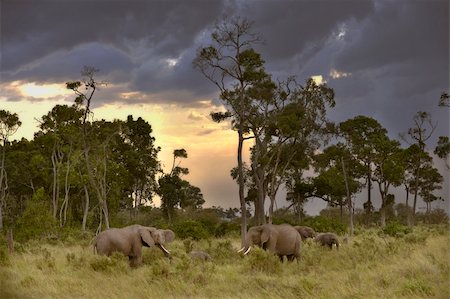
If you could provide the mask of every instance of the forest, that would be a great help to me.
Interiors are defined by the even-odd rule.
[[[335,106],[334,88],[310,78],[300,83],[296,77],[277,79],[265,70],[265,61],[253,46],[260,41],[248,21],[221,22],[211,36],[211,44],[199,49],[192,66],[216,87],[225,110],[211,112],[211,121],[230,123],[237,139],[236,167],[229,172],[239,187],[238,208],[202,207],[207,201],[200,188],[185,180],[190,171],[181,164],[190,154],[182,147],[174,151],[171,171],[163,172],[151,123],[140,117],[128,116],[126,120],[95,120],[92,109],[98,90],[105,83],[97,80],[98,70],[93,67],[84,67],[80,78],[65,84],[73,93],[74,103],[56,106],[39,119],[39,127],[32,140],[15,140],[13,136],[23,121],[14,113],[0,109],[0,263],[4,268],[0,274],[8,288],[2,289],[6,297],[63,297],[64,290],[51,290],[59,276],[67,278],[67,288],[77,289],[76,282],[87,276],[94,276],[102,281],[111,278],[119,285],[135,276],[152,286],[152,293],[135,290],[131,297],[151,296],[200,297],[215,296],[249,297],[256,288],[259,296],[295,297],[299,293],[307,297],[336,298],[328,295],[335,290],[323,283],[344,268],[343,285],[350,284],[353,288],[336,290],[342,296],[362,297],[367,278],[359,278],[358,270],[373,279],[371,297],[444,297],[448,290],[441,280],[431,282],[434,273],[443,278],[450,271],[445,261],[445,238],[448,234],[448,215],[444,210],[431,207],[435,201],[448,199],[437,196],[436,191],[442,188],[443,178],[433,162],[432,152],[448,165],[450,144],[448,136],[439,136],[438,143],[428,148],[436,124],[429,113],[418,110],[407,132],[388,132],[376,119],[362,115],[337,123],[330,122],[326,113]],[[322,249],[306,242],[300,262],[284,265],[261,249],[242,262],[236,251],[244,241],[248,227],[266,223],[307,225],[319,232],[333,232],[350,238],[349,246],[323,256]],[[106,229],[134,224],[173,229],[176,239],[172,249],[174,259],[169,261],[152,249],[144,252],[144,266],[132,271],[122,256],[104,257],[93,255],[90,245],[93,236]],[[106,295],[119,298],[124,295],[115,289],[109,294],[90,285],[64,297],[100,297]],[[213,256],[214,264],[189,261],[185,255],[194,248],[204,249]],[[258,278],[251,283],[249,292],[241,294],[228,290],[233,283],[246,285],[235,276],[253,274]],[[33,272],[40,271],[50,278],[48,289],[34,289],[42,280],[36,276],[26,277],[27,259],[32,259]],[[308,216],[303,205],[310,200],[324,200],[328,206],[317,216]],[[277,194],[284,188],[289,206],[275,209]],[[449,95],[444,91],[434,104],[449,109]],[[364,209],[355,209],[355,197],[364,191]],[[381,199],[381,208],[375,211],[372,195],[376,191]],[[398,186],[404,189],[404,198],[395,198],[391,191]],[[250,160],[243,159],[243,147],[251,143]],[[276,286],[277,277],[292,276],[281,284],[285,289]],[[403,277],[399,288],[391,282],[396,275]],[[419,201],[426,203],[426,210],[420,213],[417,208]],[[408,254],[414,255],[414,263],[408,267]],[[217,281],[228,281],[223,288],[217,287]],[[192,290],[196,286],[206,286],[206,291]],[[385,258],[400,265],[381,263]],[[330,272],[321,272],[317,265],[328,268]],[[186,284],[176,285],[173,281],[182,279]],[[155,197],[160,199],[160,207],[154,205]],[[373,254],[373,261],[367,261],[368,254]],[[400,133],[399,140],[389,137]],[[301,271],[312,276],[298,276]]]

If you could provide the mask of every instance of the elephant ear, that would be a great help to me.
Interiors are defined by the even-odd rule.
[[[163,230],[164,237],[166,242],[168,243],[172,242],[175,238],[175,233],[171,230],[170,230],[166,229],[168,230]]]
[[[269,239],[270,235],[270,231],[267,229],[263,229],[261,233],[261,242],[262,244],[266,243]]]
[[[153,239],[149,230],[144,228],[140,229],[138,231],[143,242],[145,242],[149,247],[155,245],[155,243]]]

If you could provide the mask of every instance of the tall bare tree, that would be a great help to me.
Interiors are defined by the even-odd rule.
[[[252,47],[261,41],[260,37],[252,31],[252,23],[245,19],[236,18],[218,23],[211,35],[212,41],[211,45],[199,49],[196,57],[193,62],[194,67],[198,70],[219,89],[220,97],[223,101],[227,109],[227,112],[216,113],[212,113],[213,120],[220,121],[231,118],[233,127],[237,131],[238,137],[237,162],[240,208],[241,207],[242,222],[241,227],[241,241],[244,243],[247,228],[247,213],[245,201],[245,189],[243,159],[243,145],[249,130],[247,120],[248,116],[247,109],[250,105],[251,100],[248,95],[248,89],[261,80],[261,78],[266,77],[263,66],[264,62],[259,55]]]

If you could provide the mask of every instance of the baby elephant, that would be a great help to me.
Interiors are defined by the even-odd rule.
[[[305,226],[294,226],[294,227],[299,233],[303,242],[305,240],[308,238],[313,238],[316,236],[316,232],[311,227]]]
[[[210,261],[212,260],[211,256],[207,253],[203,251],[191,251],[189,255],[193,260]]]
[[[338,250],[339,246],[339,242],[337,237],[336,234],[327,232],[329,233],[320,233],[313,239],[317,242],[323,246],[327,246],[331,249],[334,244]]]

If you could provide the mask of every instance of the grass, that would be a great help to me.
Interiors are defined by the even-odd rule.
[[[0,266],[0,298],[449,298],[449,234],[447,229],[441,230],[418,227],[413,233],[400,237],[381,235],[374,231],[361,231],[346,245],[342,245],[338,251],[331,251],[308,242],[302,245],[302,259],[297,263],[280,263],[277,258],[261,250],[253,250],[244,258],[235,252],[239,247],[239,239],[218,239],[194,242],[193,247],[208,252],[213,258],[212,262],[192,261],[186,253],[186,244],[178,240],[168,246],[174,255],[172,260],[166,259],[159,250],[144,248],[144,265],[135,269],[131,269],[126,258],[118,253],[110,258],[94,255],[91,247],[86,244],[42,244],[34,242],[22,246]]]

